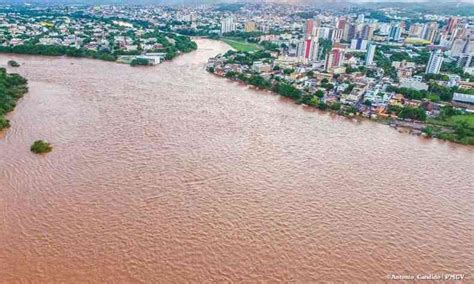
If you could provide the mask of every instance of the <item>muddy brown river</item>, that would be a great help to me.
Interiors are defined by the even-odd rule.
[[[356,121],[304,108],[278,96],[210,75],[204,69],[207,59],[229,47],[217,41],[198,40],[199,50],[155,67],[137,67],[85,59],[0,55],[1,67],[14,58],[22,67],[8,70],[20,73],[29,79],[30,91],[9,116],[13,126],[0,137],[0,282],[61,282],[65,283],[88,282],[128,283],[145,282],[349,282],[385,283],[387,274],[473,273],[474,191],[474,148],[399,133],[386,126],[368,121]],[[29,147],[36,139],[45,139],[54,145],[54,151],[44,156],[31,154]]]

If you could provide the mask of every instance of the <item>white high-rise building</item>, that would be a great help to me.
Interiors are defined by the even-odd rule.
[[[391,28],[390,24],[386,23],[380,23],[379,28],[379,34],[382,35],[388,35]]]
[[[463,71],[472,75],[474,74],[474,53],[470,53],[472,54],[467,54],[460,56],[457,63],[459,68],[460,67],[463,68]]]
[[[398,24],[392,24],[390,28],[388,38],[389,40],[398,41],[400,40],[402,30],[401,29],[400,24],[396,23]]]
[[[426,69],[425,73],[428,74],[438,74],[441,68],[442,63],[444,58],[443,59],[443,55],[440,49],[431,52],[431,53]]]
[[[364,39],[360,38],[356,39],[352,39],[351,42],[350,49],[357,50],[365,50],[367,49],[367,45],[368,41]]]
[[[375,55],[376,45],[371,43],[368,45],[368,49],[366,55],[365,62],[367,66],[373,64],[374,57]]]
[[[334,29],[330,32],[332,32],[331,36],[331,40],[334,42],[340,42],[340,41],[343,37],[344,29]]]
[[[314,33],[315,37],[324,39],[328,39],[330,36],[330,28],[326,27],[317,27],[314,29]]]
[[[236,29],[236,25],[233,21],[233,18],[229,18],[231,17],[227,18],[226,18],[221,21],[221,34],[223,34],[237,30]]]

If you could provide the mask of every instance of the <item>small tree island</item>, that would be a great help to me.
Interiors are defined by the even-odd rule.
[[[7,64],[9,65],[7,66],[14,67],[20,67],[20,64],[17,62],[13,60],[9,60]]]
[[[46,141],[42,140],[38,140],[34,142],[30,149],[31,149],[32,152],[36,154],[40,154],[47,153],[52,151],[52,147],[51,144]]]

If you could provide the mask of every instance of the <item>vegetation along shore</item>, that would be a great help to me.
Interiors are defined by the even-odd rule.
[[[5,116],[7,113],[13,111],[15,107],[18,100],[28,91],[27,84],[27,80],[21,76],[17,74],[8,74],[5,68],[0,68],[0,130],[10,127],[10,122]]]
[[[469,93],[470,90],[465,90],[458,88],[448,88],[438,83],[437,79],[445,79],[440,76],[433,78],[433,74],[426,74],[422,79],[427,81],[428,89],[421,91],[400,87],[395,84],[387,84],[383,87],[370,85],[375,89],[380,87],[379,92],[375,94],[366,87],[362,92],[354,76],[376,77],[376,74],[370,73],[370,69],[363,67],[352,70],[350,66],[346,67],[350,74],[331,74],[303,68],[296,68],[280,67],[276,58],[277,51],[272,50],[272,45],[267,45],[251,51],[233,50],[209,59],[206,70],[216,75],[248,84],[264,90],[270,90],[280,95],[291,99],[298,103],[350,117],[363,117],[387,124],[395,128],[406,129],[413,134],[437,138],[467,145],[474,145],[474,114],[466,109],[451,103],[456,92]],[[392,63],[385,63],[386,58],[379,58],[376,62],[381,65]]]

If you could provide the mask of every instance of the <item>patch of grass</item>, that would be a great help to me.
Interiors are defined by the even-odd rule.
[[[462,114],[458,115],[453,115],[448,117],[444,119],[437,118],[433,119],[428,119],[427,123],[427,127],[423,131],[430,137],[435,137],[444,140],[452,141],[458,143],[469,145],[474,145],[474,114]]]
[[[245,40],[237,38],[226,37],[222,39],[225,43],[229,44],[230,46],[238,51],[251,52],[256,51],[262,49],[262,47],[255,43],[250,43],[245,41]]]
[[[474,129],[474,114],[464,114],[462,115],[455,115],[448,118],[444,120],[435,118],[436,119],[428,119],[427,122],[429,124],[442,126],[449,127],[454,127],[457,123],[462,122],[466,122],[469,129]]]
[[[448,121],[452,122],[454,125],[454,123],[463,122],[463,121],[467,123],[468,127],[474,129],[474,114],[469,114],[467,115],[457,115],[450,117]]]

